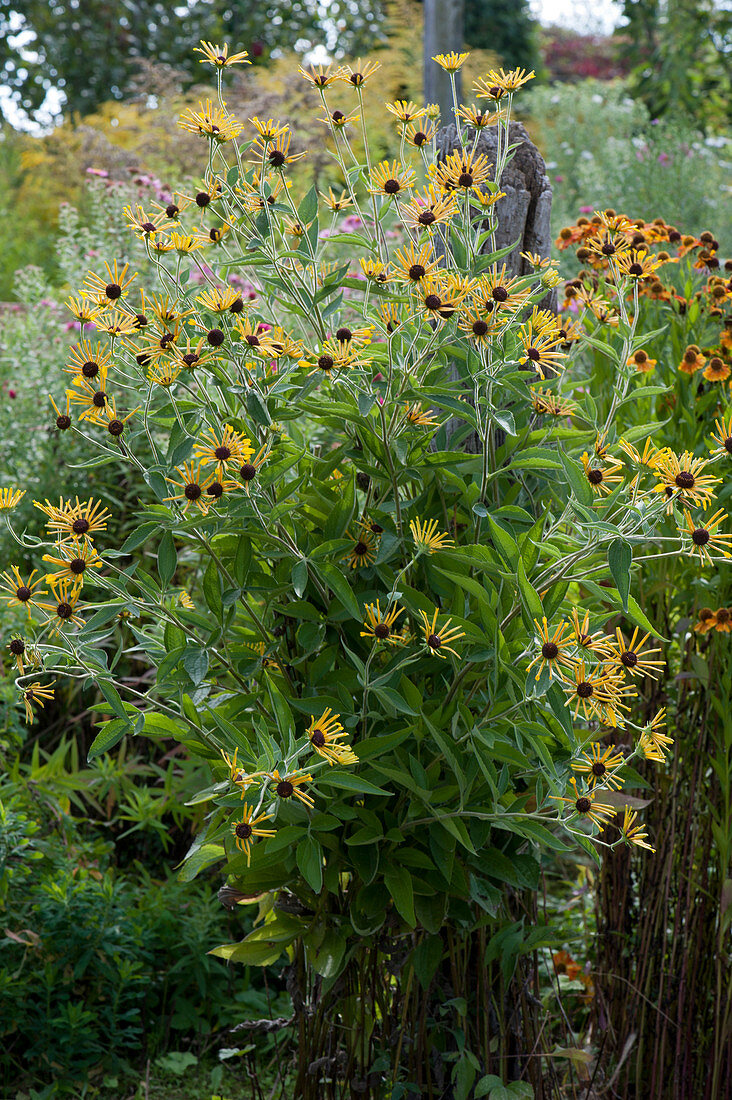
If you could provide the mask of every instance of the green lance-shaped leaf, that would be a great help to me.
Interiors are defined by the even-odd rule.
[[[632,562],[632,550],[629,544],[621,538],[612,541],[608,549],[608,564],[622,601],[623,611],[628,612],[628,600],[630,588],[630,569]]]

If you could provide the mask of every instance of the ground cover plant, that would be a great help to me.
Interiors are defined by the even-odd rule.
[[[234,964],[281,967],[294,1012],[270,1025],[281,1037],[297,1096],[392,1096],[547,1095],[584,1060],[571,1042],[555,1052],[551,1001],[540,1008],[537,950],[555,942],[535,903],[541,867],[556,856],[651,846],[626,788],[644,784],[637,767],[662,762],[669,747],[662,706],[650,713],[637,689],[663,666],[663,641],[637,599],[639,566],[663,546],[676,556],[703,541],[714,558],[727,552],[722,516],[704,524],[718,481],[687,449],[642,462],[646,423],[617,427],[644,379],[637,355],[660,334],[639,329],[640,306],[661,267],[684,253],[668,230],[602,210],[582,245],[602,266],[603,284],[574,287],[583,310],[565,322],[541,304],[560,279],[551,260],[526,254],[526,274],[512,274],[493,245],[513,99],[532,74],[493,70],[474,83],[475,103],[454,105],[463,147],[438,163],[433,109],[402,100],[387,105],[399,138],[399,158],[372,160],[361,105],[379,78],[374,64],[303,71],[344,186],[299,194],[289,186],[289,167],[304,155],[295,130],[272,119],[239,120],[226,111],[222,80],[246,56],[203,42],[201,56],[217,73],[217,96],[180,116],[181,127],[200,136],[204,168],[196,186],[124,212],[159,281],[140,289],[125,250],[93,264],[69,304],[81,330],[60,376],[53,413],[59,444],[81,435],[93,469],[103,465],[136,486],[135,529],[115,545],[109,538],[116,506],[83,493],[37,500],[47,537],[13,532],[31,565],[5,564],[2,598],[18,619],[8,643],[27,720],[35,722],[63,677],[97,690],[105,721],[89,754],[96,759],[130,734],[179,744],[210,767],[210,783],[187,800],[207,811],[180,877],[222,868],[226,903],[254,915],[245,938],[213,951]],[[611,379],[604,393],[586,385],[566,393],[583,347],[600,354]],[[486,126],[499,130],[497,163],[490,166],[474,145]],[[19,485],[2,495],[9,522],[24,493]],[[452,54],[436,61],[453,74],[466,58]],[[231,283],[232,271],[252,285],[253,298]],[[366,161],[353,156],[353,132],[360,133]],[[648,250],[660,238],[671,247],[663,258]]]

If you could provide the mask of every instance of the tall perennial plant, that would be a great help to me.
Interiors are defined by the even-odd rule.
[[[56,429],[85,438],[90,464],[110,463],[139,488],[138,528],[118,547],[104,538],[112,510],[91,497],[36,501],[47,522],[47,540],[14,535],[38,560],[31,575],[6,562],[1,597],[18,619],[8,643],[28,721],[34,721],[60,677],[74,677],[101,692],[109,716],[91,750],[96,757],[128,735],[167,737],[210,763],[211,785],[196,796],[210,811],[181,871],[184,879],[221,866],[224,903],[260,906],[247,936],[214,952],[237,963],[267,966],[286,953],[294,1017],[282,1023],[297,1035],[290,1096],[487,1094],[511,1080],[511,1095],[542,1095],[556,1072],[536,1017],[538,974],[526,960],[551,938],[532,903],[542,860],[556,853],[651,845],[623,792],[638,760],[664,758],[664,711],[648,716],[636,708],[637,686],[661,667],[663,643],[632,594],[638,566],[668,546],[686,547],[708,529],[707,553],[725,553],[722,517],[707,512],[718,481],[705,459],[665,452],[652,464],[637,450],[644,424],[617,436],[617,413],[637,398],[638,302],[660,261],[648,255],[655,230],[603,211],[587,248],[604,260],[602,288],[583,291],[584,312],[566,323],[538,304],[559,281],[552,261],[530,254],[531,276],[513,276],[494,244],[514,95],[533,73],[492,71],[474,84],[476,103],[454,106],[462,148],[438,163],[434,109],[403,100],[386,105],[402,137],[398,160],[379,163],[355,161],[349,136],[361,130],[363,97],[379,84],[375,65],[306,70],[333,158],[333,187],[294,196],[287,171],[302,155],[297,134],[275,120],[232,118],[221,95],[224,72],[247,57],[204,42],[201,53],[218,75],[217,95],[180,118],[209,153],[197,188],[124,213],[158,273],[158,286],[141,288],[124,256],[110,256],[89,272],[67,304],[83,327],[53,395]],[[604,392],[559,392],[580,347],[595,347],[609,366]],[[476,138],[487,125],[499,131],[497,164],[475,152]],[[257,290],[247,301],[227,279],[240,272]],[[9,513],[24,490],[5,489],[1,507]],[[623,730],[622,747],[600,745],[608,730]],[[435,58],[454,75],[466,55]],[[610,322],[616,343],[599,341],[597,327]],[[118,676],[134,662],[142,675]]]

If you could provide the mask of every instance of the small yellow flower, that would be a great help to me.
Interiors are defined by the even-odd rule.
[[[297,772],[286,774],[280,777],[279,770],[276,769],[266,775],[275,785],[275,792],[278,798],[288,800],[293,797],[309,808],[314,808],[314,799],[302,787],[307,782],[311,782],[314,777],[310,774],[305,774]]]
[[[105,530],[110,513],[101,503],[90,500],[81,502],[77,496],[73,505],[70,499],[66,502],[61,498],[58,506],[54,506],[47,499],[44,504],[34,500],[34,505],[49,517],[45,527],[61,542],[70,541],[78,541],[82,538],[92,539],[95,533]]]
[[[562,622],[557,626],[552,636],[549,635],[548,619],[544,616],[540,625],[538,620],[534,620],[542,644],[539,653],[532,661],[527,668],[527,673],[538,663],[538,668],[535,679],[539,680],[545,667],[551,670],[562,665],[573,667],[576,662],[576,658],[566,651],[571,639],[565,637],[565,632],[570,628],[570,624]]]
[[[436,414],[432,412],[425,412],[421,402],[416,402],[411,404],[407,402],[404,407],[404,416],[407,422],[416,426],[435,427],[438,423]]]
[[[375,641],[395,645],[403,643],[404,639],[401,633],[394,630],[396,620],[403,612],[403,608],[394,607],[384,612],[380,608],[380,603],[378,599],[376,604],[366,604],[366,620],[363,624],[366,630],[360,632],[361,637],[373,638]]]
[[[423,118],[426,112],[425,107],[418,107],[413,101],[398,100],[394,102],[385,104],[388,111],[397,118],[398,121],[405,125],[418,119]]]
[[[623,785],[623,780],[615,774],[616,770],[624,764],[624,758],[622,753],[617,753],[614,746],[609,746],[603,751],[601,746],[596,742],[592,742],[590,753],[584,752],[579,760],[570,762],[572,769],[586,775],[588,784],[592,789],[597,783],[612,789],[620,789]]]
[[[27,490],[11,488],[2,488],[0,491],[0,512],[7,512],[13,510],[19,503],[22,498],[25,494]]]
[[[664,669],[665,662],[655,659],[654,655],[661,652],[660,647],[654,647],[644,650],[643,647],[650,637],[648,633],[639,638],[640,629],[636,627],[629,643],[626,640],[619,626],[615,632],[616,640],[609,650],[609,664],[620,672],[624,671],[633,676],[648,676],[654,679],[660,678],[657,670]]]
[[[350,568],[354,569],[369,565],[376,559],[376,545],[375,536],[368,527],[359,523],[359,533],[355,536],[348,531],[349,536],[353,541],[353,545],[347,554],[350,564]]]
[[[260,823],[271,819],[272,815],[267,813],[262,813],[254,818],[254,808],[245,803],[241,810],[241,819],[232,823],[231,830],[234,837],[236,846],[246,854],[248,867],[251,859],[251,847],[252,839],[258,837],[270,838],[276,835],[276,830],[262,828]]]
[[[453,545],[453,540],[448,534],[438,532],[438,521],[434,519],[423,521],[418,519],[410,521],[409,527],[419,552],[427,552],[431,554],[447,548]]]
[[[722,522],[727,519],[727,513],[720,509],[704,522],[698,523],[692,519],[691,513],[686,509],[684,513],[686,524],[686,530],[678,528],[680,536],[684,538],[690,537],[691,546],[688,552],[692,557],[698,554],[701,564],[712,564],[712,556],[710,552],[728,558],[732,557],[732,552],[729,548],[732,541],[732,535],[720,533],[717,529]]]
[[[99,295],[99,304],[111,304],[126,296],[129,286],[137,276],[135,272],[128,276],[129,264],[125,263],[120,271],[116,258],[111,268],[108,262],[104,263],[106,278],[90,271],[84,279],[84,285],[93,293]]]
[[[52,585],[64,580],[80,587],[83,582],[85,572],[89,567],[99,569],[103,567],[103,562],[92,545],[87,539],[76,543],[58,545],[57,555],[45,554],[41,560],[57,567],[55,572],[46,574],[45,581]]]
[[[402,165],[396,161],[390,162],[385,160],[371,170],[369,192],[373,194],[380,194],[388,198],[392,198],[415,187],[416,175],[413,169]]]
[[[18,606],[26,608],[29,620],[31,616],[31,608],[42,606],[37,598],[47,594],[45,590],[36,591],[39,585],[43,583],[45,578],[40,574],[35,581],[37,570],[33,570],[25,582],[22,577],[17,566],[13,565],[10,570],[0,573],[0,591],[4,591],[8,595],[0,595],[0,599],[4,601],[9,607]]]
[[[327,87],[340,79],[340,70],[333,71],[331,65],[325,66],[320,65],[316,66],[311,66],[309,70],[299,66],[298,72],[311,84],[320,89]]]
[[[252,64],[248,59],[248,52],[244,51],[229,55],[228,43],[221,46],[200,39],[200,47],[194,47],[193,52],[204,54],[199,63],[209,63],[218,68],[228,67],[237,64]]]
[[[338,79],[357,88],[361,87],[381,66],[379,62],[372,61],[362,62],[360,58],[352,65],[341,66],[336,75]]]
[[[588,819],[602,831],[607,823],[613,818],[615,811],[612,806],[595,801],[594,795],[589,791],[579,794],[576,780],[573,776],[569,781],[573,789],[573,796],[568,797],[558,796],[549,796],[558,801],[569,803],[572,807],[572,813],[569,820],[576,814],[580,817]]]
[[[460,655],[447,643],[452,643],[465,636],[465,632],[457,627],[448,630],[452,617],[448,618],[444,624],[437,631],[437,620],[440,610],[436,608],[431,621],[425,612],[420,609],[419,613],[423,621],[424,641],[430,653],[442,659],[446,659],[443,650],[451,653],[459,659]]]
[[[56,603],[39,603],[39,607],[48,612],[51,617],[46,620],[52,624],[52,631],[59,631],[69,623],[80,627],[84,625],[84,620],[76,614],[81,588],[81,583],[77,580],[62,579],[50,581],[50,587]]]
[[[528,72],[522,68],[517,68],[507,72],[502,68],[498,70],[492,69],[482,78],[473,83],[473,87],[477,98],[499,98],[504,94],[516,91],[535,76],[535,71]]]
[[[310,742],[315,751],[327,761],[329,765],[339,764],[343,765],[357,763],[358,758],[349,745],[342,742],[347,735],[344,728],[338,720],[341,715],[332,713],[331,708],[326,708],[318,719],[311,715],[311,722],[306,731]]]
[[[352,199],[348,197],[348,193],[344,189],[338,198],[330,187],[329,187],[327,196],[321,192],[321,196],[334,213],[340,212],[353,204]]]
[[[206,491],[216,478],[215,473],[202,472],[203,463],[185,462],[182,467],[176,467],[177,478],[167,476],[166,480],[173,486],[179,488],[178,492],[163,500],[167,501],[183,501],[183,512],[186,513],[191,505],[195,505],[202,513],[207,513],[213,501]]]
[[[249,120],[255,128],[263,142],[267,143],[275,140],[289,131],[289,125],[280,122],[270,118],[265,121],[256,116]]]
[[[647,833],[644,825],[634,825],[637,818],[637,812],[632,811],[629,806],[625,806],[623,824],[619,826],[623,840],[627,843],[655,852],[655,848],[647,843]]]
[[[21,697],[25,706],[25,712],[27,724],[33,724],[35,718],[33,708],[34,705],[42,709],[47,701],[53,701],[55,681],[52,681],[50,684],[44,685],[40,682],[35,682],[30,685],[21,692]]]
[[[439,54],[430,58],[435,62],[445,71],[449,73],[457,73],[462,67],[469,54],[468,52],[461,53],[451,52],[448,54]]]
[[[178,125],[188,132],[205,136],[218,143],[223,143],[235,139],[241,133],[243,126],[236,118],[208,99],[205,103],[200,103],[197,112],[190,108],[185,109],[178,120]]]

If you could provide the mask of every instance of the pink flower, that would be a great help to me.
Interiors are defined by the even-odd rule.
[[[593,212],[593,207],[586,205],[579,208],[581,214],[589,214]]]
[[[89,167],[85,170],[87,174],[95,176],[102,178],[109,178],[109,172],[105,170]]]
[[[8,389],[8,396],[13,399],[17,396],[16,391],[12,389]]]
[[[561,175],[557,175],[553,178],[556,180],[554,181],[559,183],[564,182],[564,177]]]
[[[666,164],[670,159],[669,155],[663,152],[658,155],[658,162],[662,164]]]

